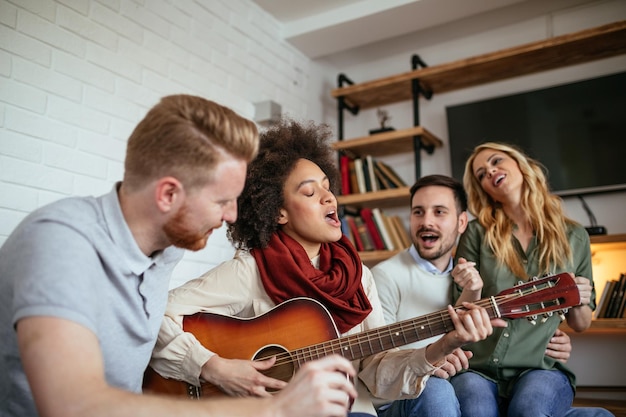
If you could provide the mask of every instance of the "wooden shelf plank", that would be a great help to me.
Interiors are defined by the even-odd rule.
[[[592,256],[601,251],[605,253],[608,251],[626,251],[626,234],[615,234],[613,235],[598,235],[590,236]]]
[[[614,234],[612,235],[594,235],[590,237],[591,244],[595,244],[616,243],[621,243],[626,242],[626,234]]]
[[[384,78],[334,89],[330,93],[335,98],[344,97],[350,105],[356,105],[363,109],[411,99],[411,81],[418,78],[424,88],[435,93],[441,93],[515,77],[619,55],[626,53],[626,20],[598,27],[498,51],[445,64],[423,68]]]
[[[364,137],[349,139],[335,142],[331,145],[334,150],[341,151],[348,151],[358,157],[369,155],[381,156],[399,153],[410,152],[414,151],[413,142],[414,136],[421,136],[422,145],[440,147],[444,144],[439,138],[426,129],[420,126],[416,126],[411,128],[386,132]]]
[[[570,334],[579,334],[581,335],[595,333],[604,333],[602,334],[611,333],[626,333],[626,319],[594,319],[591,324],[590,328],[585,331],[581,333],[576,332],[567,326],[567,322],[563,322],[560,327],[564,331]]]
[[[384,250],[378,250],[376,251],[365,251],[359,252],[359,256],[364,264],[371,267],[378,263],[391,257],[401,252],[401,250],[390,250],[392,251]]]
[[[337,196],[338,205],[362,207],[381,207],[379,208],[392,207],[409,203],[410,191],[410,187],[401,187],[403,188],[381,190],[381,191],[365,193],[342,195]]]

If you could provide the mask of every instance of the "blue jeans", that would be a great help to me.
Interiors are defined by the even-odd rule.
[[[378,417],[421,417],[425,416],[430,417],[461,417],[459,405],[453,387],[447,380],[432,376],[428,380],[424,389],[416,399],[396,400],[389,404],[380,407],[377,411]]]
[[[510,399],[505,399],[498,396],[497,385],[489,380],[473,372],[465,372],[452,378],[451,383],[456,391],[463,417],[496,417],[500,415],[511,417],[540,417],[544,416],[557,417],[564,417],[570,408],[572,403],[574,394],[568,379],[561,371],[537,370],[530,370],[519,378],[514,387]]]

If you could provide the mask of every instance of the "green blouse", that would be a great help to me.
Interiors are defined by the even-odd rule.
[[[527,369],[559,369],[567,375],[574,390],[575,388],[575,374],[562,363],[545,355],[547,345],[561,322],[556,312],[543,323],[539,317],[534,325],[526,318],[508,320],[508,328],[494,328],[494,333],[485,340],[464,346],[475,354],[470,361],[470,370],[477,372],[498,384],[499,394],[504,397],[509,397],[513,386],[517,380]],[[457,260],[460,256],[470,261],[474,261],[484,283],[482,294],[482,298],[492,296],[519,283],[519,280],[508,267],[499,264],[489,246],[484,243],[485,229],[475,220],[471,220],[467,229],[460,239],[456,253]],[[554,268],[552,273],[571,272],[578,276],[589,278],[593,283],[590,244],[589,236],[584,228],[578,225],[568,226],[567,235],[572,251],[572,261],[563,269]],[[534,236],[525,253],[517,239],[513,238],[513,244],[530,278],[539,276],[538,242]],[[455,283],[453,291],[454,302],[459,298],[462,289]],[[592,293],[590,307],[595,310],[595,288]]]

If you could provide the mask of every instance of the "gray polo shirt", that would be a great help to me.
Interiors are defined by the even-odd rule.
[[[33,316],[48,316],[71,320],[91,330],[98,338],[103,354],[106,377],[109,384],[133,392],[141,392],[143,373],[148,363],[155,343],[166,306],[169,280],[173,269],[183,255],[183,250],[171,247],[150,257],[143,254],[136,243],[123,217],[117,195],[118,183],[110,193],[100,197],[76,197],[60,200],[36,211],[25,218],[0,249],[0,373],[0,416],[37,416],[21,364],[16,340],[15,325],[21,318]]]

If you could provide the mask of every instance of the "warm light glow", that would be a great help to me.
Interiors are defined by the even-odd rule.
[[[621,273],[626,273],[626,259],[624,255],[626,250],[626,242],[616,242],[612,243],[597,243],[591,244],[592,260],[593,277],[596,289],[596,303],[599,301],[607,281],[619,279]]]

